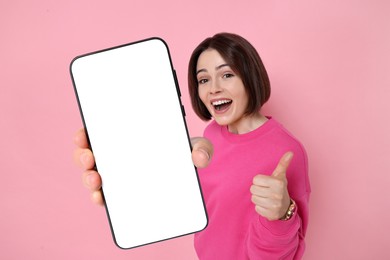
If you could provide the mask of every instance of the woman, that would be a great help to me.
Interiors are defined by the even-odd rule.
[[[192,105],[198,116],[204,120],[214,119],[205,129],[204,138],[193,139],[193,160],[195,165],[199,167],[199,176],[209,218],[209,224],[205,230],[195,235],[195,249],[200,259],[301,259],[305,245],[304,240],[308,219],[308,203],[310,192],[306,154],[302,145],[273,118],[264,116],[261,112],[262,105],[270,98],[270,85],[267,73],[257,52],[247,40],[235,34],[221,33],[203,41],[194,51],[189,61],[188,82]],[[80,148],[76,150],[75,161],[81,161],[86,171],[83,176],[84,183],[91,189],[95,201],[101,204],[100,181],[99,174],[91,170],[94,164],[93,156],[87,146],[84,134],[82,130],[76,136],[76,142]]]

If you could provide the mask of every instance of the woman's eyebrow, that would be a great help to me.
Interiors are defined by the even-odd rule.
[[[218,66],[217,65],[216,70],[218,70],[222,68],[227,66],[227,67],[231,66],[228,64],[222,64]]]
[[[227,64],[223,64],[216,66],[216,68],[214,69],[219,70],[224,67],[228,67],[231,65]],[[196,72],[196,76],[197,75],[202,72],[207,72],[207,69],[200,69]]]
[[[196,74],[197,75],[201,72],[207,72],[207,70],[205,69],[201,69],[197,71]]]

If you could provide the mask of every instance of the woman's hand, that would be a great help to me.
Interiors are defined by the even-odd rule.
[[[281,158],[273,173],[269,176],[260,174],[255,176],[253,180],[253,184],[250,189],[252,196],[252,201],[255,205],[255,209],[257,213],[271,221],[280,219],[285,216],[290,204],[290,197],[287,188],[287,183],[286,172],[289,165],[293,157],[293,152],[286,152]]]
[[[102,181],[98,172],[94,169],[95,165],[95,160],[92,152],[89,147],[87,139],[84,128],[77,131],[74,137],[74,142],[77,147],[74,151],[73,159],[76,164],[83,170],[82,179],[85,186],[90,191],[92,200],[95,204],[104,205],[101,189]],[[195,166],[201,168],[206,167],[210,161],[213,154],[213,148],[211,143],[207,139],[199,137],[191,138],[192,150],[192,159]]]

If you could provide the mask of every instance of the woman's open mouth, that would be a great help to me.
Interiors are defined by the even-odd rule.
[[[228,99],[222,99],[214,101],[210,104],[212,104],[214,108],[217,113],[220,112],[224,112],[231,106],[232,102],[232,100]]]

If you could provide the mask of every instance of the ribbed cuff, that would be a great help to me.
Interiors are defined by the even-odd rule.
[[[266,229],[271,233],[276,236],[282,236],[287,234],[293,230],[294,230],[294,232],[298,231],[293,229],[299,229],[300,221],[300,220],[297,213],[297,211],[290,219],[285,221],[283,220],[277,220],[271,221],[261,216],[259,216],[259,223],[262,227]]]

